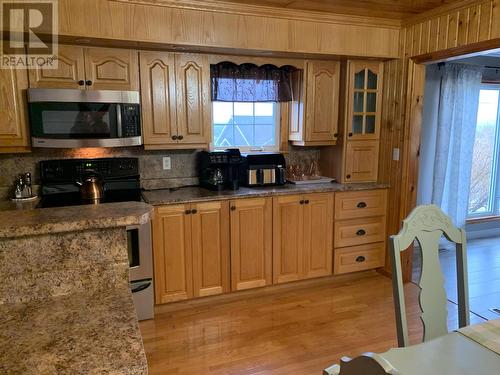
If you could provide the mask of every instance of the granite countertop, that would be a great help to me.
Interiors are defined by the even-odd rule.
[[[19,210],[13,209],[5,211],[0,211],[0,238],[8,238],[32,235],[78,231],[92,229],[119,227],[131,225],[143,224],[150,220],[152,213],[152,207],[142,202],[120,202],[118,203],[107,203],[96,205],[87,205],[47,208]]]
[[[0,305],[0,346],[2,350],[0,364],[0,374],[147,374],[147,363],[133,303],[127,287],[109,289],[105,292],[94,295],[86,293],[75,294],[24,303]]]
[[[238,198],[244,198],[264,196],[269,196],[293,194],[344,191],[353,191],[377,189],[388,188],[388,185],[371,183],[348,184],[328,183],[320,184],[306,184],[302,185],[288,184],[281,186],[259,187],[251,188],[245,187],[241,187],[237,190],[212,191],[201,187],[184,187],[176,189],[163,189],[142,191],[143,199],[148,203],[152,205],[158,205],[180,203],[186,203],[215,200],[222,200]]]

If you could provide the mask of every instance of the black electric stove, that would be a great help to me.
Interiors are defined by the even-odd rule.
[[[141,197],[139,167],[137,158],[101,158],[97,159],[68,159],[40,161],[41,189],[41,200],[37,207],[54,207],[87,204],[87,202],[81,200],[79,186],[75,183],[80,180],[83,174],[96,173],[102,177],[104,188],[104,195],[100,203],[131,201],[140,201]]]

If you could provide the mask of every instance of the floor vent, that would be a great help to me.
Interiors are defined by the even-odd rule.
[[[500,315],[500,308],[491,308],[490,311],[491,311],[499,315]]]

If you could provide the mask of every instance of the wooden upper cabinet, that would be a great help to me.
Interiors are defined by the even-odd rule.
[[[304,195],[304,248],[304,278],[311,278],[332,275],[333,241],[333,209],[334,202],[332,193],[317,193]]]
[[[57,69],[45,69],[37,67],[29,70],[29,86],[35,88],[54,88],[85,89],[85,85],[84,48],[76,46],[58,45],[58,64]]]
[[[210,67],[208,56],[204,55],[188,54],[177,54],[175,58],[176,68],[175,67],[177,98],[177,116],[178,132],[177,137],[180,143],[206,145],[210,143],[211,133],[211,111],[210,88]]]
[[[345,153],[345,165],[343,182],[373,182],[377,181],[378,175],[378,166],[379,144],[379,140],[362,140],[358,141],[350,141],[346,142]]]
[[[347,124],[346,135],[348,140],[375,139],[379,139],[382,96],[383,74],[383,62],[353,60],[348,62],[347,95]]]
[[[191,226],[190,215],[185,213],[189,208],[189,204],[182,204],[156,208],[153,223],[153,244],[155,300],[157,304],[192,298],[193,294],[192,261],[191,236]]]
[[[212,201],[191,205],[192,240],[193,258],[193,282],[194,296],[198,297],[224,293],[230,291],[229,248],[229,201]]]
[[[301,201],[301,195],[288,195],[273,197],[273,283],[282,283],[301,279],[303,276],[303,213]]]
[[[303,74],[295,74],[293,86],[294,92],[294,100],[292,104],[289,138],[295,145],[305,146],[310,145],[334,145],[337,139],[338,133],[339,86],[340,74],[340,62],[332,61],[306,61]],[[298,84],[297,80],[304,80]]]
[[[30,142],[29,138],[27,108],[26,90],[28,87],[28,74],[26,70],[22,69],[0,69],[0,152],[22,152],[29,151]]]
[[[174,139],[177,134],[176,111],[175,70],[175,54],[164,52],[140,52],[141,106],[142,104],[142,122],[144,143],[145,147],[159,145],[177,144],[177,140]]]
[[[138,54],[136,50],[122,49],[98,48],[84,48],[85,68],[85,73],[86,81],[91,81],[90,87],[94,89],[119,90],[139,90],[138,63]]]
[[[231,239],[231,280],[232,290],[239,290],[265,286],[272,284],[272,237],[273,233],[272,216],[272,205],[271,198],[251,198],[234,200],[230,202],[231,209],[230,213]]]

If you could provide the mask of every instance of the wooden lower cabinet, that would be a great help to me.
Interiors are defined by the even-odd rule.
[[[154,267],[155,300],[157,304],[166,303],[193,297],[192,260],[191,237],[191,228],[190,217],[186,213],[190,208],[190,204],[183,204],[179,205],[171,205],[158,208],[157,207],[153,221],[153,245]]]
[[[387,236],[386,231],[387,189],[373,189],[375,190],[351,191],[335,193],[334,253],[334,274],[341,274],[383,267],[385,263],[386,242]]]
[[[304,261],[303,242],[303,223],[304,219],[303,210],[303,205],[300,204],[301,195],[286,195],[273,198],[273,283],[280,283],[298,280],[303,278],[303,265]]]
[[[153,245],[155,281],[155,301],[159,304],[300,280],[377,268],[384,265],[386,240],[385,235],[386,222],[385,211],[387,192],[384,188],[378,190],[331,193],[314,193],[240,199],[160,206],[156,207],[153,222]]]
[[[317,194],[308,194],[303,196],[306,203],[304,206],[304,251],[305,258],[304,263],[304,278],[311,278],[332,275],[333,241],[333,208],[334,201],[332,193],[319,193]]]
[[[303,279],[332,275],[333,233],[333,193],[319,193],[317,194],[309,194],[282,196],[273,198],[273,283],[280,283]]]
[[[219,294],[229,291],[229,225],[228,202],[217,201],[193,204],[170,205],[157,208],[154,216],[153,241],[155,284],[155,300],[157,304],[171,302],[196,297]]]
[[[233,291],[265,286],[272,284],[272,238],[273,234],[272,211],[272,205],[271,198],[250,198],[246,199],[231,200],[230,204],[231,208],[230,214],[231,238],[231,288]]]
[[[229,252],[229,201],[213,201],[204,203],[192,204],[191,224],[192,228],[191,232],[193,256],[193,293],[195,297],[199,297],[224,293],[230,291]]]

